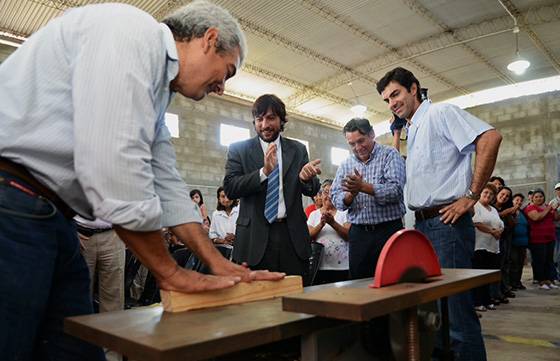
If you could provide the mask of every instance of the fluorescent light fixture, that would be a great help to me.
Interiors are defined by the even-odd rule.
[[[248,128],[239,127],[231,125],[225,124],[220,124],[220,144],[223,146],[228,146],[233,143],[236,142],[248,139],[250,138],[250,132]]]
[[[22,44],[10,41],[3,39],[0,38],[0,44],[2,44],[10,46],[17,48],[19,48],[21,45]]]
[[[349,155],[349,151],[350,150],[337,147],[331,147],[331,162],[333,165],[340,166],[340,165]]]
[[[446,100],[442,102],[454,104],[463,109],[501,101],[508,99],[524,96],[533,95],[560,90],[560,76],[550,77],[517,83],[484,90]]]
[[[524,74],[526,70],[530,67],[530,62],[522,58],[518,58],[518,59],[512,62],[507,65],[507,69],[516,74],[516,75],[520,75]]]
[[[368,108],[364,105],[360,104],[353,105],[350,109],[354,115],[358,116],[362,116],[366,113],[367,109]]]
[[[170,133],[173,138],[179,138],[179,119],[177,114],[169,113],[165,113],[165,123]]]

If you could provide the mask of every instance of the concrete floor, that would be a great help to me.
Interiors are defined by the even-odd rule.
[[[531,283],[532,277],[531,267],[525,267],[523,277],[523,283],[528,289],[516,292],[516,298],[510,299],[510,303],[499,305],[497,310],[482,313],[481,323],[489,361],[560,361],[560,289],[552,290],[541,290]]]

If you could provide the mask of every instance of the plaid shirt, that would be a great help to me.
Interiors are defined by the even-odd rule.
[[[348,221],[353,224],[376,224],[402,218],[405,212],[405,208],[403,200],[403,188],[406,181],[405,162],[396,149],[376,142],[368,161],[363,163],[353,153],[344,161],[338,169],[331,190],[331,198],[336,208],[340,210],[348,210]],[[348,208],[343,201],[345,193],[342,189],[341,182],[347,174],[354,174],[354,168],[363,176],[364,181],[373,185],[374,191],[374,196],[360,192]]]

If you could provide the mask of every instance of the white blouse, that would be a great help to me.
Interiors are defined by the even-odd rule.
[[[235,234],[236,227],[236,223],[239,213],[239,206],[234,207],[229,215],[224,211],[215,210],[212,215],[210,228],[209,233],[209,239],[220,238],[225,238],[228,233]]]
[[[349,250],[348,242],[341,237],[331,225],[325,224],[318,235],[316,241],[324,245],[324,252],[320,267],[321,270],[348,270],[349,268],[348,250]],[[312,212],[309,217],[307,223],[310,226],[315,227],[320,223],[321,217],[320,209],[319,209]],[[336,222],[342,225],[347,222],[347,211],[337,211],[334,218]]]

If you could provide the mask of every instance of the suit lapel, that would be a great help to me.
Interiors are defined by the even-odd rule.
[[[292,165],[294,161],[296,151],[295,147],[291,145],[288,141],[281,137],[280,142],[281,140],[282,154],[282,172],[284,178]]]
[[[250,158],[255,165],[258,170],[264,166],[264,156],[261,145],[258,136],[251,140],[249,155]]]

